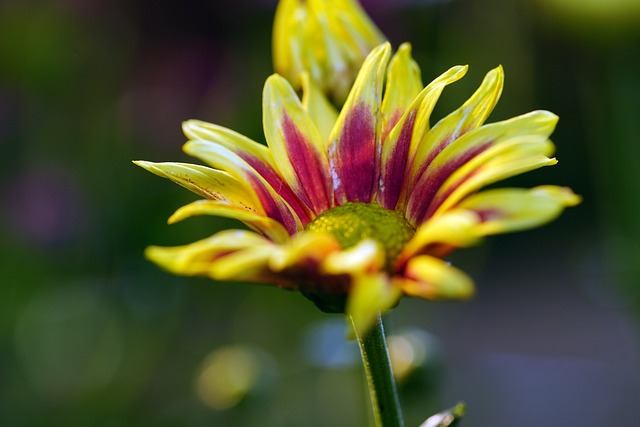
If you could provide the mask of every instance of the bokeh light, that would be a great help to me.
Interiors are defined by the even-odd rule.
[[[204,403],[215,409],[222,410],[230,408],[236,405],[249,393],[256,387],[260,377],[260,361],[250,349],[242,346],[227,346],[213,351],[204,361],[196,380],[196,388],[198,396]]]

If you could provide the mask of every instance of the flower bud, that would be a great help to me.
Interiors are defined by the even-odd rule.
[[[385,41],[384,37],[356,0],[281,0],[276,11],[273,34],[273,47],[274,65],[276,72],[283,76],[299,89],[301,85],[301,76],[304,71],[308,72],[312,80],[327,95],[340,105],[344,102],[359,69],[367,54],[376,46]]]

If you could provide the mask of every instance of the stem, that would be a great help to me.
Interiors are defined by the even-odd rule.
[[[356,335],[360,348],[372,405],[376,427],[403,427],[404,425],[395,383],[391,367],[381,316],[378,315],[376,323],[364,336]]]

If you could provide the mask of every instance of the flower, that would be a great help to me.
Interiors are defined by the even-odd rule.
[[[468,298],[475,292],[471,278],[444,260],[452,250],[476,244],[486,235],[526,229],[546,223],[580,200],[568,187],[544,186],[528,189],[479,189],[500,180],[557,162],[550,156],[555,147],[548,139],[558,119],[548,111],[536,111],[504,121],[483,125],[502,92],[503,74],[501,66],[489,72],[476,92],[459,108],[430,128],[429,116],[443,88],[466,74],[467,66],[455,66],[423,88],[418,67],[412,59],[409,44],[402,45],[390,61],[391,49],[387,42],[375,48],[366,59],[339,115],[309,78],[304,80],[302,101],[286,80],[275,73],[266,80],[263,96],[263,121],[267,147],[230,130],[213,124],[192,120],[183,124],[188,139],[183,151],[208,163],[209,167],[192,164],[137,162],[143,168],[178,183],[205,198],[180,208],[169,220],[170,224],[194,215],[219,215],[238,219],[254,231],[227,230],[183,247],[149,247],[147,257],[175,274],[208,276],[214,279],[259,282],[300,291],[324,310],[351,314],[359,333],[365,332],[378,315],[396,305],[402,295],[431,299]]]
[[[273,49],[274,65],[276,72],[288,79],[297,90],[301,87],[303,72],[309,72],[311,78],[320,89],[340,104],[344,101],[359,69],[367,54],[376,46],[385,41],[384,37],[367,15],[356,0],[281,0],[276,11],[273,33]]]

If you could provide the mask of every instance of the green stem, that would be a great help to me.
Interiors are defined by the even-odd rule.
[[[403,427],[404,425],[395,383],[392,371],[381,318],[379,314],[375,325],[363,336],[356,334],[360,349],[374,414],[374,418],[376,427]]]

